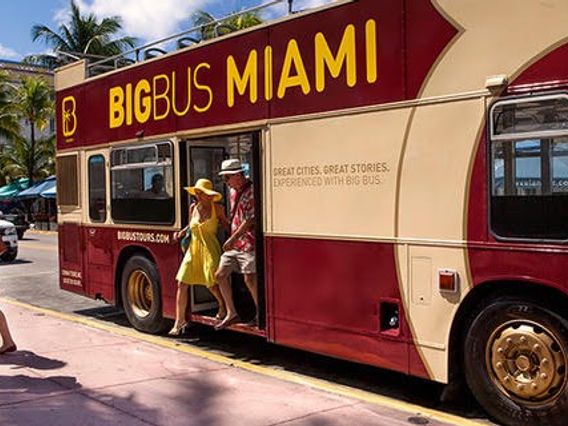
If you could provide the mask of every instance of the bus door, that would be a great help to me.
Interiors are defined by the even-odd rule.
[[[247,133],[218,136],[196,140],[190,140],[187,145],[188,185],[193,184],[200,178],[206,178],[212,181],[215,190],[223,194],[223,203],[227,217],[229,218],[229,191],[219,174],[222,161],[229,158],[239,158],[243,166],[245,173],[255,184],[256,207],[258,211],[257,218],[257,246],[257,270],[262,271],[262,260],[258,254],[263,253],[262,244],[260,204],[259,175],[260,166],[259,161],[259,148],[260,132],[249,132]],[[255,313],[254,303],[246,288],[241,274],[233,274],[232,283],[235,305],[242,319],[252,318]],[[204,286],[191,286],[190,299],[192,313],[200,313],[206,315],[215,314],[216,301]],[[258,273],[259,300],[264,300],[262,273]],[[218,237],[222,244],[229,235],[219,226]],[[264,312],[260,312],[261,324],[264,319]]]
[[[224,187],[223,182],[218,173],[221,163],[227,156],[226,147],[215,142],[205,143],[196,141],[188,144],[188,179],[187,186],[192,185],[200,178],[205,178],[209,179],[213,182],[214,190],[224,195]],[[204,286],[190,286],[190,294],[191,312],[196,313],[200,313],[212,310],[216,307],[215,299]],[[218,237],[220,241],[224,241],[226,236],[222,229],[219,227]],[[222,203],[226,203],[224,196]],[[187,221],[190,221],[188,216]]]
[[[84,230],[85,251],[84,253],[85,259],[84,263],[85,267],[86,281],[88,285],[87,293],[92,296],[96,296],[95,291],[106,301],[112,301],[113,290],[112,267],[112,234],[109,228],[104,226],[108,219],[108,184],[107,173],[108,153],[104,151],[94,151],[86,153],[87,203],[86,220]]]

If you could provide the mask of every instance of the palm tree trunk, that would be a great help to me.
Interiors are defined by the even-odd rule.
[[[35,128],[34,123],[30,123],[31,130],[30,133],[30,147],[28,163],[28,171],[29,187],[33,186],[34,169],[35,159]]]

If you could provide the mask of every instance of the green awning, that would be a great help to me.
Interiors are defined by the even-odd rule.
[[[20,192],[28,188],[28,184],[29,178],[21,178],[13,182],[0,188],[0,200],[11,198],[18,194]]]

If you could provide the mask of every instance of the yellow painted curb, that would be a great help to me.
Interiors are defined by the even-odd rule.
[[[276,370],[269,368],[234,359],[197,348],[184,343],[178,343],[168,338],[140,333],[136,330],[108,324],[96,320],[59,312],[49,309],[39,307],[11,299],[0,298],[2,302],[64,320],[77,323],[117,335],[133,338],[163,347],[200,357],[205,359],[277,379],[310,387],[337,395],[354,399],[371,404],[398,410],[414,415],[421,415],[436,420],[459,426],[488,426],[486,423],[465,418],[384,396],[319,379],[301,375],[296,373]]]

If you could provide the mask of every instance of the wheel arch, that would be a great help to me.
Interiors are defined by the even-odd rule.
[[[568,320],[568,313],[563,309],[568,303],[568,294],[548,285],[531,281],[510,279],[512,280],[501,280],[489,281],[476,285],[467,295],[461,304],[454,318],[450,332],[448,367],[450,382],[463,380],[463,347],[468,327],[467,319],[484,304],[492,300],[496,300],[502,297],[511,296],[522,297],[548,308]]]
[[[136,255],[144,256],[155,264],[157,269],[157,264],[155,259],[150,250],[143,246],[131,245],[123,248],[120,253],[117,259],[114,277],[114,281],[115,305],[121,307],[123,302],[122,298],[121,285],[122,274],[125,266],[129,259]]]

